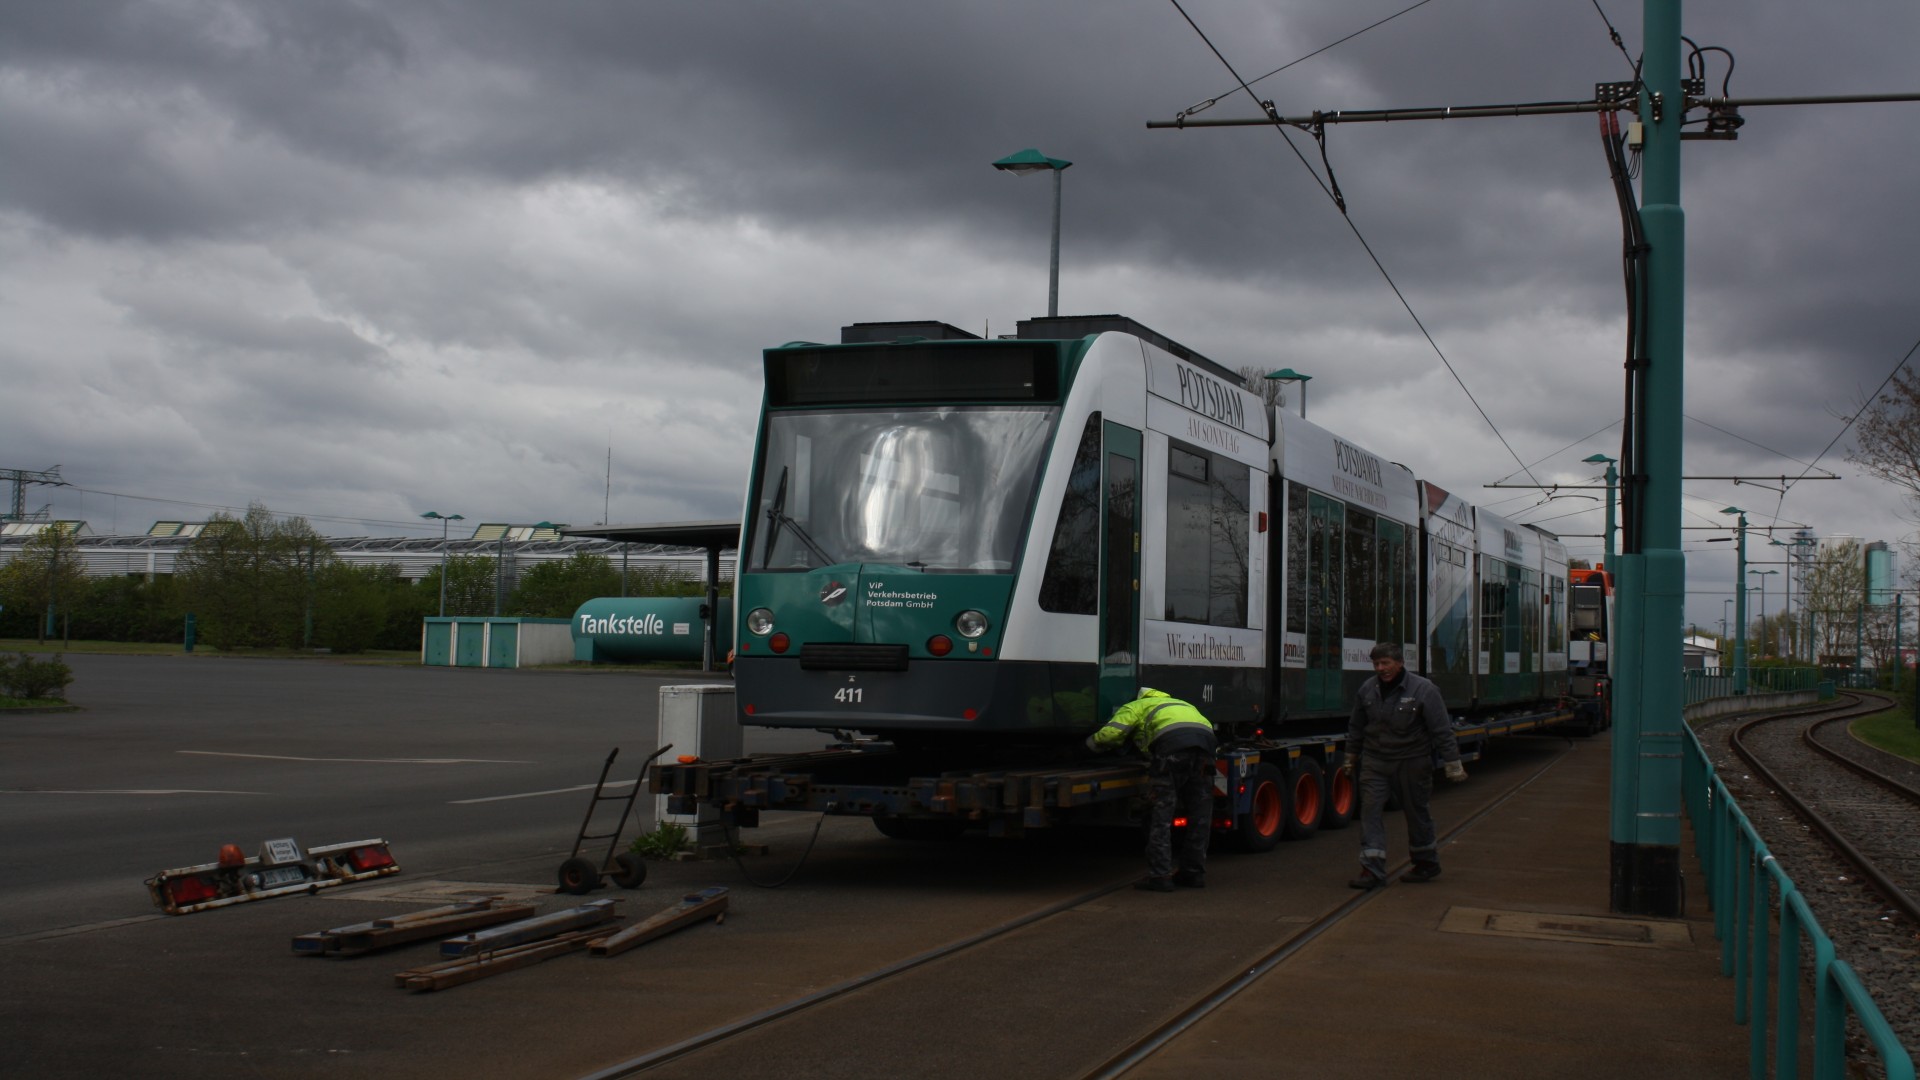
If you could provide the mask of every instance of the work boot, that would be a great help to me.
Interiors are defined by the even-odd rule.
[[[1363,870],[1358,876],[1348,882],[1350,888],[1365,891],[1385,886],[1386,882],[1383,878],[1376,876],[1370,872]]]
[[[1133,888],[1144,891],[1168,893],[1175,891],[1175,887],[1172,877],[1148,877],[1135,883]]]
[[[1200,889],[1206,887],[1205,871],[1181,871],[1174,876],[1173,883],[1180,887]]]
[[[1430,882],[1441,874],[1441,868],[1439,864],[1434,862],[1416,862],[1413,867],[1401,876],[1401,882],[1418,883]]]

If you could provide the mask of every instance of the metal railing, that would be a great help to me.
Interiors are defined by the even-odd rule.
[[[1811,945],[1814,989],[1812,1067],[1815,1080],[1842,1080],[1846,1074],[1845,1033],[1847,1015],[1855,1017],[1883,1064],[1887,1080],[1915,1080],[1915,1063],[1849,965],[1839,957],[1802,897],[1732,797],[1695,735],[1689,730],[1683,757],[1683,795],[1707,885],[1717,938],[1722,944],[1722,973],[1735,978],[1735,1023],[1750,1025],[1750,1075],[1758,1080],[1768,1075],[1769,957],[1775,957],[1772,1057],[1775,1077],[1800,1076],[1803,1011],[1800,974],[1805,946]],[[1772,910],[1778,908],[1776,951]]]
[[[1830,699],[1834,693],[1833,685],[1819,667],[1751,667],[1747,669],[1747,694],[1819,690],[1821,700]],[[1684,671],[1685,703],[1689,705],[1714,698],[1735,696],[1735,669],[1729,667],[1710,674],[1697,669]]]

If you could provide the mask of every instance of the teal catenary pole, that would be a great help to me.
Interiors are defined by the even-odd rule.
[[[1644,135],[1640,212],[1647,246],[1645,308],[1640,313],[1647,336],[1636,431],[1639,444],[1626,479],[1639,487],[1621,562],[1618,599],[1620,664],[1613,756],[1610,871],[1610,905],[1617,912],[1667,917],[1680,914],[1680,835],[1685,567],[1681,547],[1681,512],[1685,224],[1680,202],[1680,132],[1685,110],[1681,84],[1681,3],[1677,0],[1644,0],[1643,13],[1644,66],[1638,104]]]
[[[1738,515],[1736,530],[1737,558],[1735,598],[1735,632],[1733,694],[1744,694],[1748,692],[1747,591],[1744,586],[1747,575],[1745,547],[1747,524],[1745,513],[1741,508],[1729,506],[1723,510],[1723,514]]]

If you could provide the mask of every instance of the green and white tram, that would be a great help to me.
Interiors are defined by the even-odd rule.
[[[1549,657],[1566,579],[1564,547],[1538,530],[1498,522],[1357,445],[1307,422],[1271,413],[1234,373],[1125,318],[1106,316],[1026,320],[1015,338],[983,340],[939,323],[853,325],[838,344],[792,343],[764,352],[766,384],[736,576],[736,694],[744,724],[868,732],[901,744],[1044,744],[1078,739],[1145,684],[1197,702],[1225,731],[1248,739],[1264,728],[1339,728],[1377,641],[1400,641],[1412,663],[1435,671],[1455,706],[1553,698],[1565,676],[1563,629],[1557,669]]]

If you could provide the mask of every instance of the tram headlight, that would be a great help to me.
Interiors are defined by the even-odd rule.
[[[751,610],[746,617],[746,625],[750,632],[758,636],[764,636],[772,631],[774,623],[773,614],[769,609],[762,607]]]
[[[969,609],[960,613],[954,620],[955,629],[963,637],[969,639],[977,639],[987,631],[989,624],[987,616],[981,612]]]

